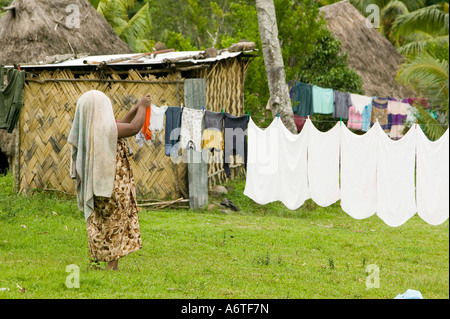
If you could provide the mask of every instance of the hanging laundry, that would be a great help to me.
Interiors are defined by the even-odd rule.
[[[279,128],[280,122],[279,118],[275,118],[269,126],[265,129],[260,129],[253,121],[251,117],[248,124],[248,159],[246,175],[246,182],[244,191],[244,195],[248,197],[259,204],[264,205],[278,200],[278,192],[280,180],[279,173],[279,154],[278,150],[279,144]]]
[[[361,126],[361,130],[366,132],[370,129],[371,125],[372,104],[372,102],[371,101],[370,103],[363,107],[362,115],[361,118],[362,122]]]
[[[405,125],[406,120],[408,113],[409,104],[404,103],[391,100],[388,103],[388,114],[392,114],[392,118],[390,134],[390,138],[394,140],[398,140],[403,136],[403,132]]]
[[[417,126],[417,148],[416,191],[417,208],[418,214],[423,220],[432,225],[439,225],[446,221],[449,217],[449,129],[447,129],[442,137],[433,142],[428,139],[419,126]]]
[[[331,114],[333,113],[334,105],[334,98],[333,89],[324,88],[318,87],[320,86],[313,85],[313,107],[314,113],[327,114]]]
[[[149,128],[152,133],[152,139],[155,140],[159,136],[161,132],[164,128],[164,121],[165,113],[168,107],[164,105],[165,106],[158,107],[152,103],[151,108],[151,115]]]
[[[152,111],[152,107],[147,107],[144,122],[143,127],[140,133],[143,135],[144,139],[148,141],[149,140],[150,140],[152,136],[152,132],[150,129],[150,124]]]
[[[244,164],[248,163],[247,162],[247,128],[249,119],[247,115],[242,116],[238,117],[225,113],[224,120],[224,128],[225,132],[224,137],[224,157],[223,166],[227,177],[231,177],[230,162],[230,156],[239,155]]]
[[[179,143],[181,128],[182,107],[168,107],[165,113],[166,120],[165,121],[165,156],[171,156],[171,154],[178,154],[179,147]]]
[[[381,127],[377,124],[376,128],[378,132],[377,136],[378,140],[377,147],[377,186],[376,190],[377,196],[377,216],[383,220],[388,226],[397,227],[408,221],[416,212],[415,191],[415,161],[416,131],[414,127],[409,130],[403,138],[397,141],[391,140],[385,133]]]
[[[6,130],[10,133],[13,131],[19,119],[22,107],[23,107],[24,86],[25,80],[25,71],[21,71],[12,68],[7,70],[7,84],[4,88],[4,70],[3,66],[0,66],[0,129]]]
[[[379,123],[381,127],[384,131],[385,133],[389,133],[390,131],[389,125],[387,108],[388,104],[388,100],[389,99],[385,98],[374,97],[372,103],[371,121],[371,125],[372,125],[378,120]]]
[[[296,125],[298,132],[301,132],[304,126],[305,122],[307,118],[305,117],[301,117],[295,114],[294,115],[294,121]]]
[[[342,125],[341,150],[341,206],[343,210],[352,217],[358,219],[363,219],[371,216],[376,212],[377,204],[377,146],[378,128],[379,124],[375,123],[373,127],[363,135],[357,135],[352,132],[344,125]]]
[[[278,176],[279,180],[275,192],[278,191],[278,199],[289,209],[294,210],[300,208],[306,200],[310,198],[308,184],[308,138],[312,123],[308,118],[300,134],[292,134],[285,126],[279,117],[274,120],[278,122],[279,134],[278,151],[276,146],[273,147],[274,156],[278,156]]]
[[[341,128],[343,123],[338,122],[333,128],[326,132],[320,132],[311,122],[307,144],[308,146],[308,182],[311,199],[320,206],[325,207],[334,203],[340,199],[340,191],[339,172]]]
[[[334,109],[333,116],[336,118],[348,119],[349,117],[349,109],[352,105],[352,102],[350,94],[345,92],[341,92],[337,90],[333,90],[334,100]]]
[[[204,113],[202,110],[198,110],[189,108],[183,108],[181,123],[180,142],[180,148],[185,149],[192,148],[197,151],[201,151],[202,129],[203,119]]]
[[[291,90],[292,91],[293,113],[299,116],[302,117],[312,116],[314,112],[313,107],[313,86],[309,84],[296,81],[294,85]]]
[[[357,130],[362,130],[362,114],[358,113],[354,107],[355,106],[351,106],[349,109],[349,116],[347,124],[348,128],[351,128]]]
[[[362,114],[366,106],[372,103],[372,97],[356,94],[351,93],[350,96],[352,102],[352,106],[354,106],[356,112],[360,114]]]
[[[142,148],[144,144],[144,143],[146,140],[144,133],[141,131],[140,131],[136,134],[135,138],[135,142],[138,144],[139,148]]]
[[[401,102],[410,104],[410,106],[413,106],[414,104],[414,99],[412,98],[404,98]]]
[[[202,144],[202,148],[207,149],[213,152],[216,151],[221,151],[224,149],[223,132],[224,113],[214,112],[206,110],[204,118],[205,124],[205,129],[203,133]]]

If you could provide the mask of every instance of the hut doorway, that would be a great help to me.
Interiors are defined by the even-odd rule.
[[[8,158],[0,149],[0,175],[5,175],[9,169]]]

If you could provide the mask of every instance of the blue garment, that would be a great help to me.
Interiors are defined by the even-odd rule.
[[[176,154],[178,153],[179,146],[178,144],[180,136],[181,127],[182,109],[181,107],[168,107],[165,114],[166,118],[165,137],[165,155],[170,156],[172,152]]]
[[[297,116],[304,117],[311,116],[314,114],[313,107],[313,86],[309,84],[296,81],[294,85],[291,90],[293,109],[294,114],[299,115]]]
[[[366,132],[370,129],[371,125],[371,120],[372,106],[372,102],[364,107],[362,115],[362,125],[361,130]]]
[[[334,96],[333,89],[324,88],[314,85],[313,86],[313,109],[314,113],[327,114],[332,114],[334,110]]]
[[[420,292],[420,291],[408,289],[404,294],[400,294],[395,297],[394,299],[423,299],[422,295]]]

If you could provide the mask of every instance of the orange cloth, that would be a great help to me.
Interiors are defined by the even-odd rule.
[[[150,129],[149,130],[150,123],[151,111],[151,107],[149,106],[146,110],[146,112],[144,124],[142,130],[143,133],[147,141],[151,139],[152,135],[152,133]]]

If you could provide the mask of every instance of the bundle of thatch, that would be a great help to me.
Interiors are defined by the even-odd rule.
[[[327,22],[328,28],[342,43],[342,50],[348,54],[349,67],[355,70],[361,78],[363,82],[363,89],[366,95],[372,96],[404,98],[409,97],[415,97],[416,94],[404,86],[396,83],[396,77],[399,67],[404,61],[403,57],[389,41],[374,28],[368,27],[366,23],[366,18],[347,0],[319,8]]]
[[[42,61],[46,61],[51,57],[56,55],[75,54],[103,55],[129,53],[134,52],[115,33],[106,20],[91,6],[87,0],[61,0],[57,1],[37,0],[14,0],[10,6],[6,8],[6,13],[0,20],[0,63],[5,65],[38,63]]]

